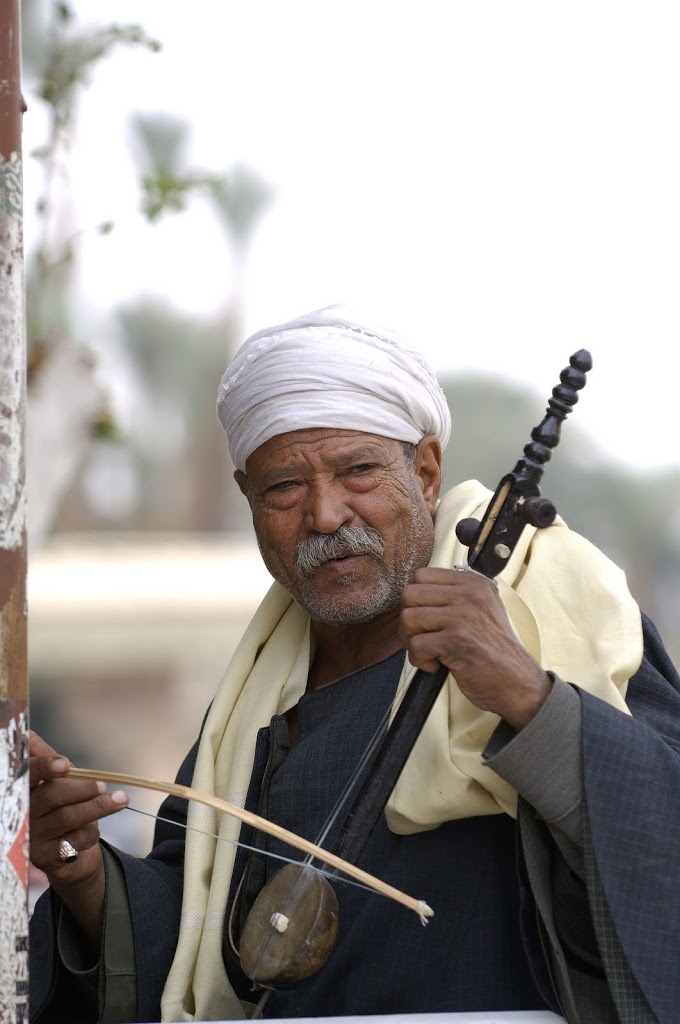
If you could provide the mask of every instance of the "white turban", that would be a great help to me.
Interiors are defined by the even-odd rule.
[[[217,415],[227,434],[230,455],[235,466],[244,472],[248,456],[271,437],[292,431],[307,428],[345,428],[415,443],[427,435],[436,435],[444,449],[450,435],[450,415],[444,394],[423,355],[409,348],[395,332],[367,324],[342,306],[330,306],[256,333],[243,344],[225,371],[218,390]]]

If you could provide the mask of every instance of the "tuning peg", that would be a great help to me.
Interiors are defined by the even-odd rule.
[[[456,535],[459,541],[465,546],[470,547],[473,542],[480,525],[479,521],[473,518],[469,518],[460,521],[455,528]]]
[[[525,501],[522,507],[522,515],[526,523],[537,528],[546,528],[552,524],[557,514],[556,508],[553,502],[547,498],[538,496],[529,498]]]

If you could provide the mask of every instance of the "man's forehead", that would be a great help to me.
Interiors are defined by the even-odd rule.
[[[252,472],[264,469],[274,469],[311,457],[322,457],[326,460],[333,462],[364,455],[376,455],[382,452],[391,451],[401,446],[401,442],[395,439],[360,431],[332,428],[309,428],[278,434],[259,447],[248,457],[247,470]]]

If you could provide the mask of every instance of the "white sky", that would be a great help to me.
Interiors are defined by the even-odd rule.
[[[546,398],[573,350],[590,348],[596,364],[574,418],[597,439],[595,447],[638,467],[680,465],[680,4],[663,0],[570,0],[417,1],[381,0],[195,0],[191,3],[100,0],[95,6],[81,1],[75,8],[102,21],[139,22],[164,45],[161,54],[119,50],[97,73],[82,106],[74,164],[81,223],[117,222],[112,236],[83,241],[83,284],[93,313],[144,292],[206,315],[223,308],[234,285],[229,246],[202,204],[149,229],[138,212],[128,121],[131,112],[168,112],[192,121],[191,163],[218,171],[243,161],[271,185],[276,195],[252,242],[247,268],[244,313],[246,333],[331,302],[356,302],[402,330],[429,355],[438,370],[479,369],[531,383]],[[34,103],[25,119],[25,152],[41,140],[41,112]],[[27,209],[38,178],[26,168]]]

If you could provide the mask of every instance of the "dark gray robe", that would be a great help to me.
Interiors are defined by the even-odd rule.
[[[551,975],[569,1016],[579,1013],[581,1024],[600,1024],[609,1017],[592,1017],[604,974],[622,1024],[655,1018],[662,1024],[680,1022],[680,680],[652,624],[643,617],[645,657],[627,692],[632,719],[581,690],[585,803],[584,842],[587,888],[569,871],[547,829],[525,805],[520,818],[524,858],[520,885],[527,956],[547,1003],[556,1006],[547,973]],[[181,901],[183,834],[174,827],[159,822],[153,853],[143,861],[118,852],[124,870],[132,913],[137,975],[137,1022],[158,1020],[160,997],[173,956],[178,930]],[[40,900],[31,923],[31,1014],[43,1024],[77,1024],[96,1020],[96,1009],[75,1004],[71,978],[60,971],[56,950],[53,908],[48,894]],[[183,822],[186,808],[172,797],[164,803],[163,814]],[[181,768],[177,781],[190,783],[195,747]],[[537,913],[535,899],[548,961],[547,965],[533,927]],[[582,927],[597,936],[597,945],[580,939]]]

